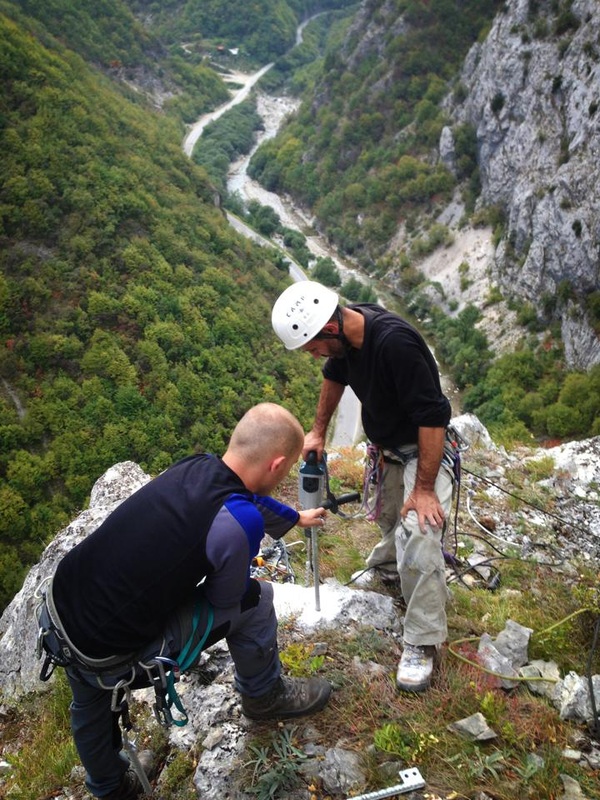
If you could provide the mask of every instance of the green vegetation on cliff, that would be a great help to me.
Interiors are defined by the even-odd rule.
[[[439,104],[469,48],[492,19],[499,4],[496,0],[432,0],[428,4],[407,0],[392,5],[373,0],[360,13],[341,46],[329,48],[320,75],[297,115],[276,138],[263,144],[252,160],[250,174],[271,190],[288,192],[313,209],[323,229],[341,250],[358,258],[367,270],[373,270],[373,258],[382,251],[400,224],[413,225],[419,213],[450,197],[457,180],[441,163],[431,157],[446,119]],[[462,179],[476,170],[471,142],[467,133],[457,144]]]
[[[194,42],[211,40],[221,47],[238,49],[243,56],[247,56],[255,63],[266,63],[286,53],[294,45],[297,25],[310,16],[326,10],[346,7],[354,4],[356,0],[259,0],[249,3],[244,0],[180,0],[127,0],[127,4],[164,39],[171,42]]]
[[[215,204],[215,191],[205,172],[185,157],[181,149],[182,129],[178,120],[152,110],[138,97],[134,103],[117,87],[10,3],[3,3],[0,18],[1,53],[0,58],[0,153],[3,181],[0,190],[0,432],[0,606],[20,588],[24,567],[37,559],[42,548],[85,502],[94,481],[114,462],[133,459],[153,474],[192,450],[220,451],[236,419],[252,404],[266,399],[284,402],[308,425],[315,397],[314,365],[285,353],[270,330],[270,306],[286,280],[269,253],[236,236]]]

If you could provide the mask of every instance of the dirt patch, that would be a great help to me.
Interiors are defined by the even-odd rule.
[[[453,231],[453,242],[428,256],[418,265],[418,269],[432,284],[437,285],[439,292],[439,304],[443,311],[454,318],[469,304],[476,306],[482,314],[482,319],[477,325],[487,336],[493,350],[499,353],[512,351],[522,336],[522,329],[517,325],[515,312],[510,310],[505,301],[495,298],[492,275],[495,253],[491,228],[467,228]]]

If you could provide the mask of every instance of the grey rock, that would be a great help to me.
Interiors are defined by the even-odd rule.
[[[553,698],[556,685],[560,679],[560,675],[558,667],[555,662],[548,662],[540,660],[535,660],[523,666],[517,671],[521,677],[532,678],[536,680],[527,681],[526,685],[532,693],[541,695],[547,697],[550,701]],[[542,678],[547,678],[547,680],[538,680]]]
[[[455,173],[455,145],[453,132],[451,127],[447,126],[444,126],[441,133],[439,145],[440,159],[444,165],[452,172]]]
[[[44,551],[39,562],[29,572],[21,589],[6,608],[0,620],[0,690],[5,701],[13,700],[21,695],[35,690],[39,691],[46,686],[39,681],[40,662],[36,654],[37,634],[35,619],[35,610],[38,604],[36,593],[46,579],[53,574],[60,559],[74,546],[97,528],[111,511],[121,502],[150,479],[136,463],[124,462],[112,467],[98,480],[92,489],[89,508],[84,511],[51,542]]]
[[[593,748],[590,752],[583,753],[582,755],[581,764],[587,764],[591,770],[596,770],[600,769],[600,752],[597,748]]]
[[[320,776],[327,792],[347,794],[351,792],[355,793],[365,787],[365,776],[360,766],[360,758],[359,754],[345,750],[339,747],[327,749],[323,765],[320,769]]]
[[[479,741],[486,741],[497,737],[496,733],[488,724],[482,713],[478,712],[468,717],[446,726],[449,730],[467,738]]]
[[[570,748],[567,748],[562,751],[562,757],[566,759],[566,760],[578,762],[582,759],[582,755],[581,751]]]
[[[600,340],[583,308],[580,298],[598,288],[598,257],[600,194],[600,131],[597,124],[597,88],[600,81],[600,65],[590,52],[588,42],[598,40],[600,21],[595,0],[575,0],[570,9],[581,24],[568,37],[536,37],[535,25],[552,23],[541,6],[536,14],[528,14],[523,0],[509,0],[497,16],[485,41],[473,46],[464,63],[461,76],[465,99],[457,104],[450,98],[447,105],[456,123],[469,123],[476,131],[482,187],[481,205],[501,205],[507,216],[507,230],[493,261],[491,278],[507,296],[526,300],[541,311],[542,298],[556,297],[558,288],[564,281],[578,290],[577,303],[557,302],[554,313],[560,321],[567,362],[571,368],[586,369],[600,361]]]
[[[498,635],[495,640],[495,644],[496,648],[502,655],[506,657],[515,671],[528,662],[528,644],[533,630],[523,626],[510,619],[506,621],[505,627]]]
[[[593,715],[589,683],[586,677],[582,677],[573,672],[569,672],[562,680],[557,683],[553,695],[553,703],[559,711],[561,719],[581,721],[589,723],[593,720]],[[596,708],[600,707],[600,675],[593,675],[592,682]]]
[[[561,774],[560,776],[564,789],[564,793],[559,798],[559,800],[588,800],[587,796],[584,795],[579,784],[576,780],[565,774]]]
[[[314,588],[288,583],[274,583],[274,604],[279,619],[291,617],[299,629],[318,629],[324,627],[341,627],[352,623],[374,627],[379,630],[390,629],[397,625],[398,617],[392,598],[373,591],[354,589],[343,586],[335,579],[329,578],[320,587],[320,611],[316,611],[314,599]]]
[[[501,687],[507,689],[512,689],[519,683],[510,678],[519,676],[517,672],[508,658],[498,651],[491,636],[485,632],[480,638],[478,649],[478,656],[484,667],[502,677],[498,677]]]
[[[489,433],[476,416],[468,413],[452,417],[451,425],[455,427],[459,433],[468,444],[470,448],[489,451],[497,449]]]
[[[229,777],[234,770],[241,758],[245,747],[245,734],[235,725],[227,723],[222,726],[223,730],[223,737],[220,744],[209,750],[202,750],[194,777],[194,784],[199,796],[207,800],[240,800],[253,795],[246,795],[230,782]]]

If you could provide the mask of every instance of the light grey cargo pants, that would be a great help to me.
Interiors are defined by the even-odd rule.
[[[393,570],[395,565],[400,578],[402,594],[407,607],[405,614],[403,638],[409,644],[420,646],[442,644],[447,638],[446,602],[448,598],[442,543],[443,530],[427,525],[425,535],[420,531],[416,513],[411,511],[404,520],[400,516],[400,510],[415,484],[418,458],[411,458],[405,465],[398,463],[385,463],[382,478],[381,514],[377,521],[381,531],[382,539],[373,549],[366,562],[370,568],[381,564],[384,569]],[[451,469],[442,464],[436,479],[435,490],[447,520],[451,509],[454,480]]]

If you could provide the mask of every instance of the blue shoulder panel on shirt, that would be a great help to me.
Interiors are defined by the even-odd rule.
[[[254,500],[258,509],[263,517],[265,530],[272,538],[279,539],[289,531],[293,526],[297,524],[299,517],[299,513],[292,508],[279,502],[271,497],[255,495]]]
[[[252,502],[247,496],[233,494],[225,501],[224,505],[230,513],[238,522],[246,534],[249,543],[250,555],[251,559],[258,553],[262,539],[264,535],[264,524],[263,517]]]

